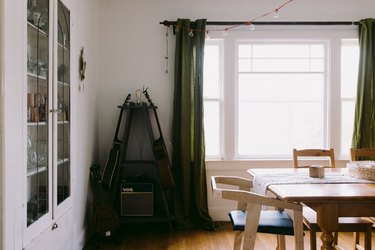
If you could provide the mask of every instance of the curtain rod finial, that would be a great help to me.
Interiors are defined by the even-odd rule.
[[[166,20],[165,20],[162,22],[159,23],[165,25],[163,26],[168,26],[169,28],[170,22]]]

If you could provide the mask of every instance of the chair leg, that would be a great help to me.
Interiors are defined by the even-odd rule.
[[[367,231],[365,233],[365,250],[371,250],[371,248],[372,242],[371,244],[372,238],[372,234],[371,230],[372,226],[370,227],[369,227]]]
[[[276,249],[279,250],[286,250],[286,248],[285,235],[277,235],[277,245]]]
[[[354,249],[356,250],[360,248],[360,233],[358,232],[354,232],[354,238],[355,240],[354,245]]]
[[[338,244],[338,232],[334,232],[334,245],[337,246]]]
[[[240,250],[242,245],[243,233],[242,231],[235,231],[235,235],[234,240],[233,250]]]
[[[316,240],[316,232],[315,228],[312,228],[311,226],[310,231],[310,248],[311,250],[315,250],[317,249]]]

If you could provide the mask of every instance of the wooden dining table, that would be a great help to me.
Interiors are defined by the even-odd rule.
[[[279,183],[267,185],[267,190],[273,194],[279,199],[293,202],[302,203],[311,208],[317,212],[317,222],[322,231],[321,239],[322,243],[321,249],[335,249],[334,242],[333,232],[338,229],[338,221],[339,217],[368,217],[375,216],[375,183],[299,183],[294,184],[290,183],[282,184]],[[256,169],[254,168],[247,171],[253,177],[262,178],[262,176],[273,175],[280,173],[284,175],[287,174],[294,175],[304,173],[308,173],[309,168],[276,168]],[[347,168],[336,168],[334,169],[325,169],[325,174],[334,173],[345,173]]]

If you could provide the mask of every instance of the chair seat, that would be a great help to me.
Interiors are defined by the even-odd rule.
[[[365,232],[367,229],[372,227],[373,223],[368,220],[358,217],[340,217],[339,220],[339,227],[338,231],[341,232]],[[320,231],[320,229],[318,225],[317,224],[317,216],[316,212],[312,209],[308,207],[303,207],[303,213],[304,221],[305,225],[309,227],[309,228],[314,227],[316,231]]]
[[[261,211],[257,232],[262,233],[277,234],[290,235],[294,235],[293,225],[293,221],[290,217],[285,211],[271,210]],[[240,231],[244,231],[246,222],[246,211],[239,210],[235,210],[228,213],[232,224],[233,230]]]

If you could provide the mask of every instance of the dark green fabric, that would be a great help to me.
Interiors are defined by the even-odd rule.
[[[173,167],[173,173],[175,178],[174,201],[174,210],[177,223],[179,228],[186,228],[196,225],[201,225],[209,229],[213,229],[213,222],[208,212],[205,164],[205,147],[203,125],[203,67],[205,36],[205,26],[206,20],[199,20],[192,22],[187,19],[178,19],[176,27],[176,46],[175,55],[174,90],[173,125],[173,155],[172,159]],[[188,35],[193,29],[193,36]]]
[[[360,57],[358,76],[357,96],[356,100],[354,124],[354,128],[352,142],[352,148],[374,148],[375,146],[375,92],[374,80],[375,54],[374,46],[375,40],[374,23],[374,19],[364,19],[359,22],[359,35]]]

